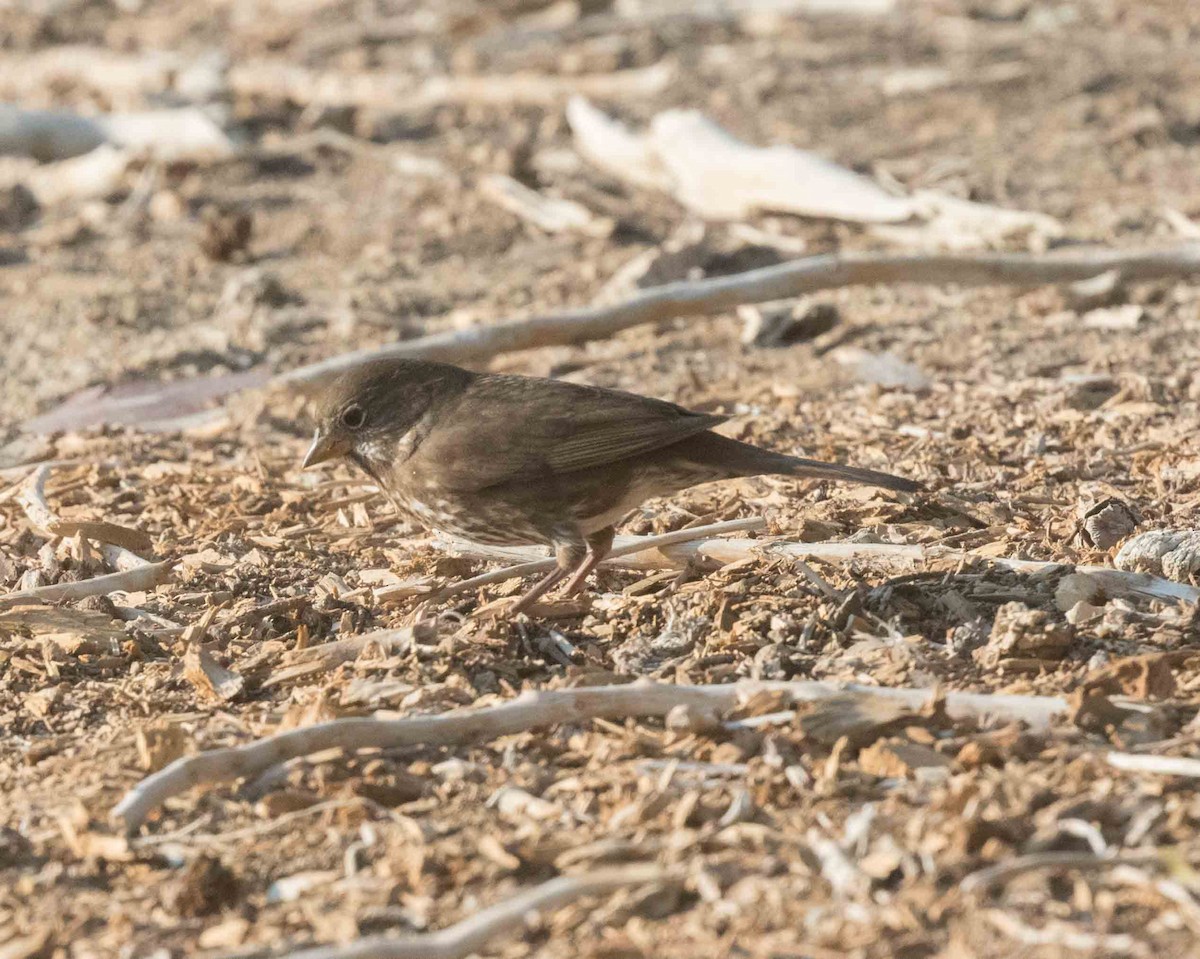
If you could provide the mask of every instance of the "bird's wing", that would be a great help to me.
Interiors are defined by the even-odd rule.
[[[670,445],[723,423],[727,417],[693,412],[666,402],[632,394],[558,381],[533,380],[514,376],[486,376],[474,381],[438,418],[438,423],[422,444],[419,457],[435,470],[440,483],[458,490],[477,490],[498,484],[586,470]]]

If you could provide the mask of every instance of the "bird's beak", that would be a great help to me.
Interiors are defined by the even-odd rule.
[[[350,452],[350,446],[346,441],[338,437],[321,433],[319,427],[314,433],[313,439],[302,463],[302,468],[308,468],[326,461],[343,456]]]

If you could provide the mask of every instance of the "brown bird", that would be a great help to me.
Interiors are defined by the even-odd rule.
[[[399,509],[426,526],[478,542],[503,545],[546,544],[554,548],[557,568],[524,594],[510,612],[522,611],[569,574],[566,595],[574,594],[611,548],[616,521],[644,500],[715,480],[769,474],[850,482],[903,491],[919,491],[921,484],[885,473],[805,459],[766,450],[711,432],[728,417],[693,412],[671,403],[619,391],[539,378],[476,373],[443,363],[398,359],[374,361],[349,370],[324,386],[317,402],[317,429],[303,464],[305,468],[336,457],[348,457],[379,484]]]

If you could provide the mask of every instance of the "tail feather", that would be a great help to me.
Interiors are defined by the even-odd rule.
[[[786,475],[797,477],[824,479],[878,487],[903,492],[916,492],[924,489],[923,485],[918,482],[883,472],[862,468],[828,463],[796,457],[786,457],[791,466]]]
[[[764,449],[710,432],[704,432],[667,448],[671,453],[696,463],[721,468],[728,476],[785,475],[800,478],[814,478],[872,486],[905,492],[915,492],[925,489],[920,483],[884,472],[796,457]]]

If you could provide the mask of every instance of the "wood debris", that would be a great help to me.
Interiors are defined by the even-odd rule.
[[[0,726],[0,955],[24,959],[188,955],[669,957],[723,955],[875,959],[1082,955],[1191,956],[1200,931],[1196,829],[1199,588],[1187,539],[1200,525],[1200,259],[1195,176],[1200,78],[1184,5],[1031,4],[1025,0],[792,0],[366,3],[332,0],[197,5],[59,0],[4,7],[0,97],[24,134],[0,160]],[[619,551],[574,599],[552,594],[533,618],[503,612],[547,554],[447,541],[410,521],[349,463],[302,472],[311,383],[378,355],[424,357],[640,392],[728,418],[722,433],[776,450],[914,476],[927,488],[913,496],[770,476],[695,487],[621,517]]]

